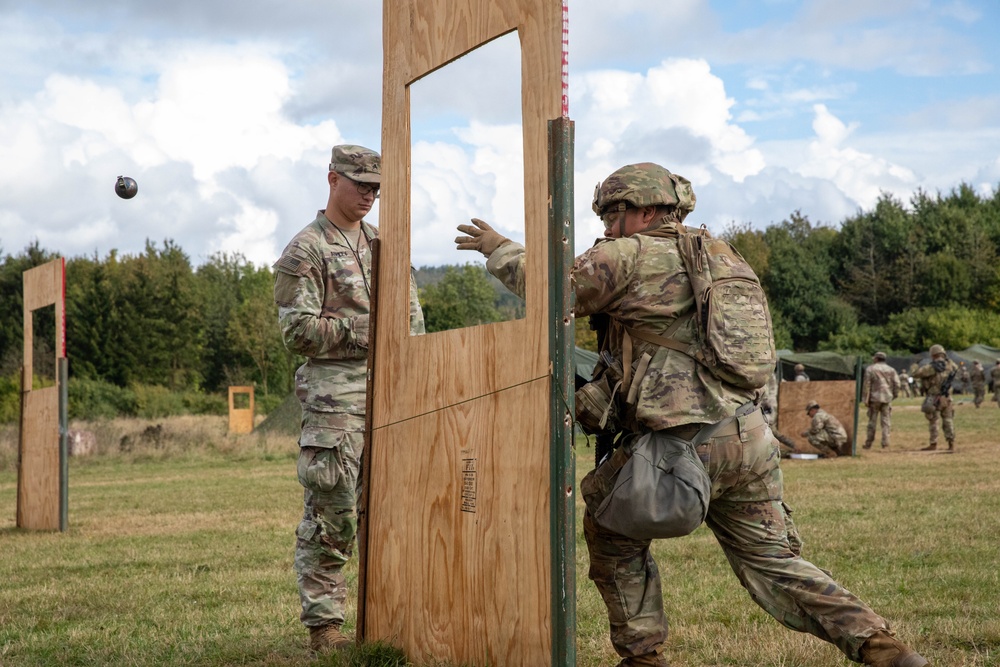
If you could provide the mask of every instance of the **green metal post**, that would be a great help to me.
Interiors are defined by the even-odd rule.
[[[862,378],[864,367],[862,356],[856,356],[855,371],[856,388],[854,411],[854,429],[852,439],[852,449],[851,456],[857,456],[857,441],[858,425],[860,409],[862,388]]]
[[[575,331],[572,311],[574,298],[570,277],[574,256],[573,205],[573,158],[574,124],[566,116],[549,122],[549,208],[548,259],[549,340],[552,373],[550,395],[550,496],[552,616],[552,666],[574,667],[576,663],[575,630],[575,497],[575,466],[573,440],[574,410],[574,368]]]

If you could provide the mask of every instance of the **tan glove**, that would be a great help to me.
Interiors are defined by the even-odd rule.
[[[497,232],[488,224],[482,220],[475,218],[470,219],[474,225],[459,225],[457,229],[467,235],[456,237],[457,250],[477,250],[488,258],[495,250],[512,241]]]

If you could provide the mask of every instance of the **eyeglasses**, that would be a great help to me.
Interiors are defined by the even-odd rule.
[[[379,199],[380,184],[373,184],[354,181],[358,191],[361,196],[366,196],[373,193],[375,199]]]
[[[335,172],[340,176],[353,183],[356,187],[359,194],[364,197],[374,192],[374,198],[378,200],[379,196],[380,184],[373,184],[356,181],[347,176],[347,175],[340,172]]]

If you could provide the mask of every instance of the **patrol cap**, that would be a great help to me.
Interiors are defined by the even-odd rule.
[[[333,147],[329,170],[345,175],[351,180],[359,182],[380,184],[381,174],[381,159],[379,153],[367,148],[357,145],[338,145]]]
[[[882,361],[886,360],[886,355],[884,352],[878,351],[879,352],[875,352],[874,357],[875,360]]]
[[[815,401],[809,401],[806,407],[806,411],[807,413],[813,409],[816,408],[820,408],[819,404]]]

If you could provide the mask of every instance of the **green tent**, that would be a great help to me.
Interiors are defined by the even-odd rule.
[[[779,358],[778,371],[780,378],[789,381],[794,380],[794,366],[800,363],[806,367],[806,374],[813,380],[840,380],[860,377],[859,357],[855,355],[844,355],[833,352],[821,352],[795,353],[789,350],[778,350],[777,354]]]

